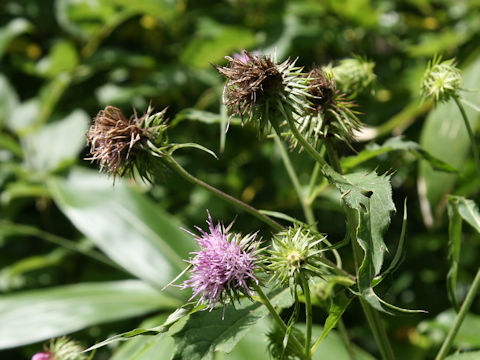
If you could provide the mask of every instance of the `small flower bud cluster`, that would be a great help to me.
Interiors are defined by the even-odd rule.
[[[422,80],[421,89],[423,98],[432,97],[435,102],[445,102],[454,97],[457,97],[462,85],[462,78],[460,70],[456,67],[455,60],[453,59],[442,61],[441,57],[434,57],[428,64]]]
[[[339,89],[342,93],[354,96],[366,90],[374,81],[376,77],[373,71],[375,64],[360,57],[355,57],[341,60],[337,66],[329,66],[324,69],[335,81]]]
[[[66,337],[62,337],[60,338],[51,340],[49,346],[42,352],[36,353],[32,358],[32,360],[86,360],[88,357],[81,352],[84,350],[77,342],[71,340]]]

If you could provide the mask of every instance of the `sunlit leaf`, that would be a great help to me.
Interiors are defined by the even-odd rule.
[[[72,332],[93,325],[136,316],[160,309],[168,309],[179,305],[179,300],[159,292],[143,282],[134,280],[123,281],[79,284],[46,289],[27,291],[10,295],[5,295],[0,298],[0,321],[2,325],[0,329],[0,349],[8,348],[40,341]]]

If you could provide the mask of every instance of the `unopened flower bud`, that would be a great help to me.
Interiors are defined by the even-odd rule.
[[[442,61],[441,57],[434,57],[428,64],[422,80],[421,89],[422,96],[425,98],[432,97],[435,102],[446,102],[451,98],[457,96],[462,84],[462,78],[460,70],[456,67],[455,60],[453,59]]]
[[[48,347],[44,352],[36,353],[32,358],[32,360],[86,360],[87,356],[81,352],[85,350],[76,342],[65,337],[60,337],[62,338],[52,339]]]
[[[272,280],[276,281],[283,285],[299,281],[298,276],[301,275],[307,278],[311,276],[319,276],[325,273],[326,268],[322,258],[322,253],[324,250],[320,245],[325,238],[324,236],[315,232],[304,226],[295,225],[277,234],[272,240],[272,246],[269,251],[267,270],[272,274]]]
[[[132,175],[136,168],[141,178],[151,181],[156,164],[151,152],[166,141],[164,134],[167,127],[164,120],[165,111],[154,113],[150,106],[146,113],[139,118],[135,112],[128,120],[119,108],[108,106],[94,117],[94,121],[87,134],[87,142],[90,147],[91,156],[86,160],[99,161],[100,170],[114,176]]]
[[[341,60],[337,66],[332,67],[330,66],[325,68],[326,72],[331,74],[341,92],[350,96],[354,96],[368,88],[374,81],[376,77],[373,71],[375,63],[367,61],[368,60],[359,57],[350,58]]]

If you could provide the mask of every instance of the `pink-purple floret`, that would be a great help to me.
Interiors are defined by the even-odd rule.
[[[230,292],[242,291],[248,295],[254,294],[249,288],[247,283],[251,280],[258,284],[258,281],[253,272],[255,268],[256,259],[255,252],[257,245],[250,248],[250,250],[246,250],[246,244],[241,244],[237,237],[231,236],[231,240],[228,239],[228,233],[230,226],[226,228],[218,222],[215,227],[209,213],[207,223],[209,227],[209,233],[196,226],[201,235],[194,235],[200,247],[200,251],[194,252],[195,257],[188,261],[192,266],[191,273],[191,278],[182,284],[183,289],[190,287],[194,290],[191,299],[199,295],[201,296],[197,304],[206,304],[211,312],[217,302],[222,301],[223,297],[225,291]]]
[[[40,352],[42,353],[37,353],[34,355],[33,356],[31,360],[52,360],[51,353],[49,352]]]

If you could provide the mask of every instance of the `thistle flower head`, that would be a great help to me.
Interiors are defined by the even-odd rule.
[[[114,176],[132,175],[135,167],[143,179],[151,180],[152,175],[151,171],[156,166],[152,162],[151,150],[161,145],[166,141],[164,134],[167,127],[164,120],[164,114],[166,110],[153,114],[153,108],[149,107],[146,113],[139,118],[135,112],[128,120],[119,108],[108,106],[95,117],[92,125],[87,133],[87,143],[90,147],[91,156],[86,160],[99,161],[100,170]]]
[[[43,352],[37,353],[32,357],[32,360],[86,360],[87,358],[82,352],[84,349],[76,342],[71,340],[66,337],[62,337],[60,338],[51,340],[49,346]]]
[[[300,275],[306,278],[313,276],[319,276],[324,274],[326,266],[322,258],[322,252],[325,251],[320,245],[325,238],[324,236],[312,231],[307,227],[299,225],[295,225],[277,234],[272,240],[272,246],[269,252],[267,271],[272,272],[272,280],[284,285],[297,282]]]
[[[333,67],[331,66],[325,67],[325,72],[330,73],[341,93],[347,94],[355,97],[357,94],[362,92],[370,86],[374,81],[376,77],[373,71],[375,63],[367,61],[368,60],[359,57],[350,58],[341,60],[338,65]]]
[[[241,54],[237,54],[233,57],[225,56],[229,64],[225,67],[216,66],[216,69],[228,79],[223,92],[223,101],[226,105],[231,115],[239,116],[246,122],[253,122],[262,132],[269,127],[269,122],[277,122],[279,117],[283,117],[285,112],[299,112],[303,105],[301,99],[305,86],[301,75],[302,68],[295,66],[295,62],[288,59],[279,65],[269,57],[252,54],[244,50]]]
[[[456,66],[455,60],[453,59],[442,61],[442,58],[435,56],[428,64],[422,80],[421,89],[423,98],[432,97],[435,102],[446,102],[451,98],[457,96],[462,84],[462,78],[460,70]]]
[[[317,147],[320,139],[329,136],[333,136],[348,144],[353,140],[354,132],[360,129],[361,123],[356,116],[355,105],[352,101],[348,101],[345,96],[336,88],[336,84],[329,73],[318,67],[316,67],[304,76],[308,86],[307,90],[309,106],[303,115],[295,117],[300,133],[315,147]],[[292,136],[291,139],[292,149],[299,145],[297,139]]]
[[[208,232],[196,227],[200,235],[193,234],[201,249],[193,253],[194,257],[188,261],[191,265],[191,278],[182,284],[183,289],[191,287],[193,291],[192,299],[199,296],[198,304],[204,304],[211,311],[217,302],[224,303],[228,299],[237,299],[243,294],[250,297],[253,293],[249,286],[253,282],[258,284],[258,279],[254,276],[254,271],[257,267],[259,260],[259,242],[254,240],[257,234],[242,235],[229,232],[233,223],[226,227],[220,223],[214,224],[208,212]]]

